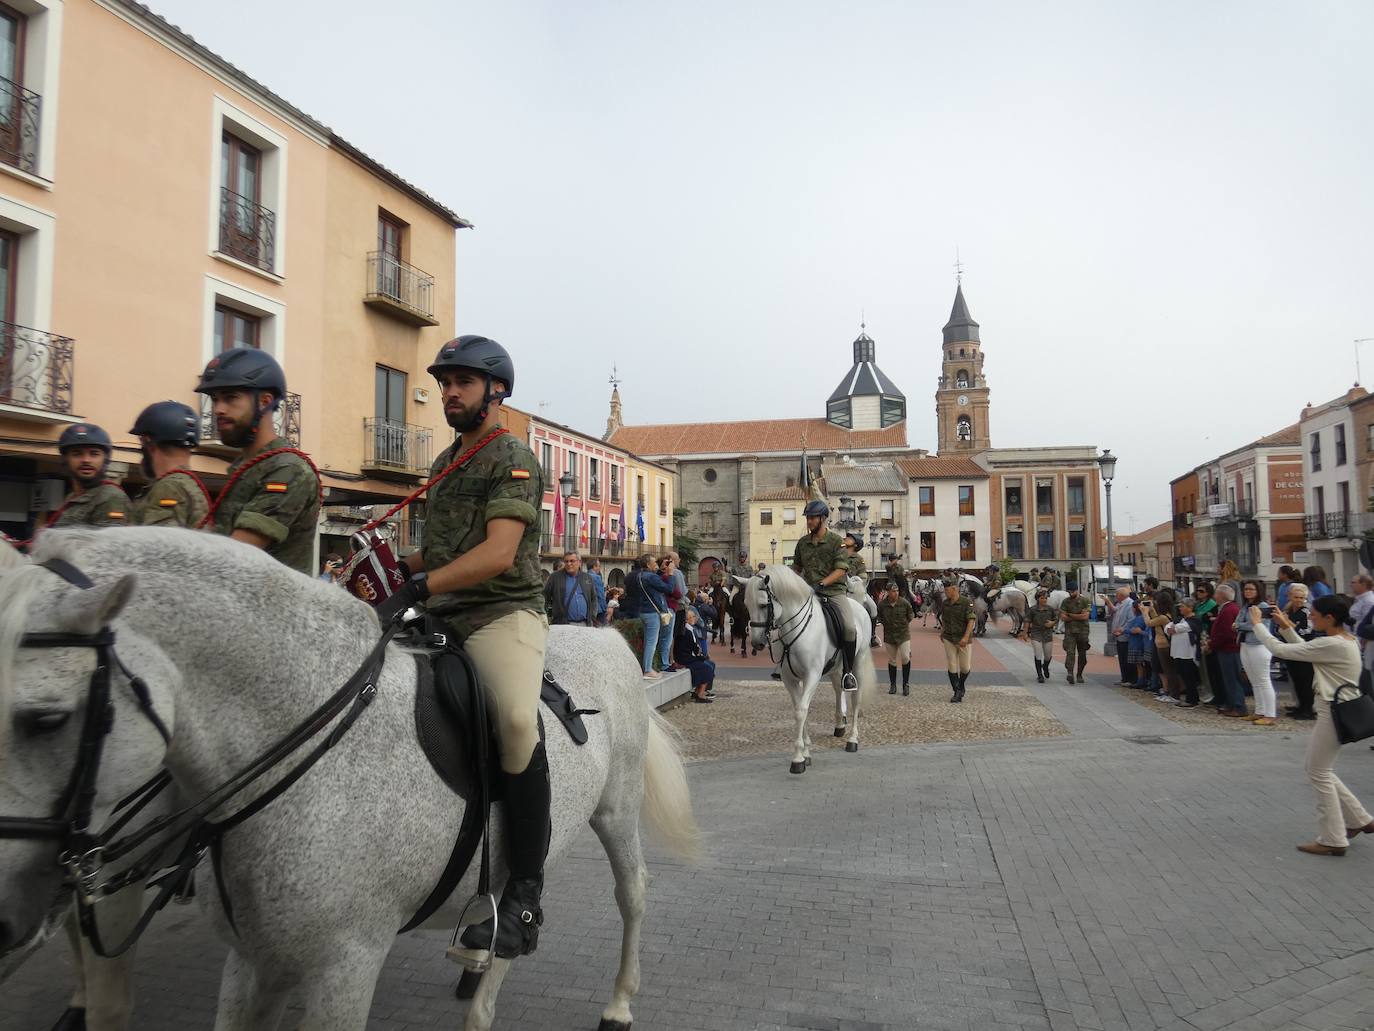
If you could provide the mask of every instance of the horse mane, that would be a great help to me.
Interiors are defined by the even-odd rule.
[[[786,607],[794,609],[800,608],[809,602],[814,593],[813,588],[799,575],[786,565],[766,565],[761,576],[766,578],[779,602]]]
[[[0,736],[7,735],[11,724],[11,691],[4,686],[14,684],[14,662],[21,638],[25,632],[28,613],[34,597],[43,578],[52,577],[48,571],[27,562],[0,572]],[[8,754],[9,748],[5,747],[0,754]]]

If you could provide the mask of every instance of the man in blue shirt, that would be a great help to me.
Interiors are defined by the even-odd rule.
[[[595,586],[591,576],[581,569],[580,557],[574,550],[564,554],[562,568],[551,575],[545,586],[545,603],[550,625],[593,625],[597,614],[597,606]]]
[[[606,590],[599,559],[593,558],[588,565],[588,573],[594,584],[596,600],[596,609],[594,625],[602,625],[605,621],[606,607]]]

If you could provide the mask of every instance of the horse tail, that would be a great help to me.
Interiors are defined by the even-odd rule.
[[[641,813],[644,819],[661,843],[676,855],[685,860],[696,863],[700,857],[700,831],[694,816],[685,768],[677,744],[677,733],[670,723],[656,711],[651,709],[644,768],[645,791]]]

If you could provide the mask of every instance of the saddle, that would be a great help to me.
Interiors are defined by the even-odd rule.
[[[498,742],[487,718],[481,683],[476,668],[463,650],[450,646],[437,651],[416,651],[417,684],[414,710],[418,741],[429,763],[445,784],[467,803],[449,861],[437,885],[400,933],[420,925],[444,903],[467,871],[482,841],[491,803],[502,800]],[[587,742],[588,734],[582,716],[598,714],[599,710],[580,709],[548,670],[543,673],[541,701],[579,747]],[[545,740],[545,726],[542,712],[538,714],[540,740]]]
[[[828,635],[834,651],[828,659],[822,671],[823,674],[829,673],[840,660],[844,639],[844,626],[841,614],[833,599],[823,595],[818,595]]]

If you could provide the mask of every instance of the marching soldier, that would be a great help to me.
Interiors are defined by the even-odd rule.
[[[793,570],[812,586],[823,606],[830,607],[834,598],[848,593],[847,577],[850,573],[852,560],[847,554],[840,536],[827,528],[829,509],[825,501],[814,499],[806,504],[803,513],[808,533],[798,540],[794,551]],[[842,640],[838,642],[843,665],[842,690],[857,690],[857,682],[853,674],[856,651],[856,628],[841,616]]]
[[[197,528],[204,522],[209,511],[211,500],[203,482],[189,469],[192,449],[199,443],[199,419],[192,408],[175,400],[150,404],[139,415],[130,431],[142,444],[142,469],[152,482],[136,506],[133,522],[144,526],[161,525]]]
[[[210,359],[195,390],[211,397],[213,417],[222,443],[243,450],[228,469],[229,479],[213,504],[214,531],[261,548],[287,566],[314,576],[314,553],[320,502],[320,482],[315,468],[304,454],[275,432],[272,416],[287,395],[284,372],[271,354],[252,348],[236,348]]]
[[[540,904],[550,833],[550,787],[545,747],[538,734],[538,708],[548,633],[539,563],[539,510],[544,490],[540,466],[528,446],[499,427],[499,406],[514,390],[514,363],[501,344],[480,335],[463,335],[445,344],[428,370],[439,382],[447,420],[459,437],[433,464],[434,477],[462,457],[467,461],[430,489],[424,548],[404,560],[413,578],[377,609],[384,626],[414,604],[427,600],[426,611],[445,622],[471,659],[489,696],[499,742],[509,874],[498,909],[496,955],[507,960],[534,951],[543,917]],[[483,959],[493,940],[489,921],[465,929],[455,958],[470,963]]]
[[[971,671],[971,639],[977,622],[972,601],[960,594],[960,584],[953,579],[945,582],[945,596],[939,615],[941,626],[941,639],[947,662],[947,671],[953,691],[951,703],[961,703],[964,697],[966,681]]]
[[[79,526],[102,527],[128,525],[129,500],[123,489],[113,481],[104,478],[112,452],[112,442],[107,432],[97,425],[87,423],[70,426],[59,437],[58,448],[74,488],[61,505],[49,518],[47,524],[49,528]]]
[[[1072,579],[1068,581],[1069,598],[1060,603],[1059,614],[1064,623],[1065,666],[1067,675],[1067,683],[1075,683],[1075,660],[1077,672],[1077,683],[1082,684],[1089,646],[1089,622],[1091,605],[1088,599],[1080,594],[1077,581]]]
[[[909,681],[911,662],[910,623],[915,619],[915,613],[909,601],[902,597],[897,580],[889,580],[878,608],[878,621],[884,629],[883,641],[886,652],[889,677],[889,694],[896,694],[897,664],[901,664],[903,696],[909,696]]]
[[[1048,606],[1048,592],[1041,588],[1036,590],[1035,604],[1029,607],[1021,631],[1022,639],[1031,642],[1038,683],[1043,683],[1049,678],[1052,655],[1054,629],[1058,621],[1058,614]]]

